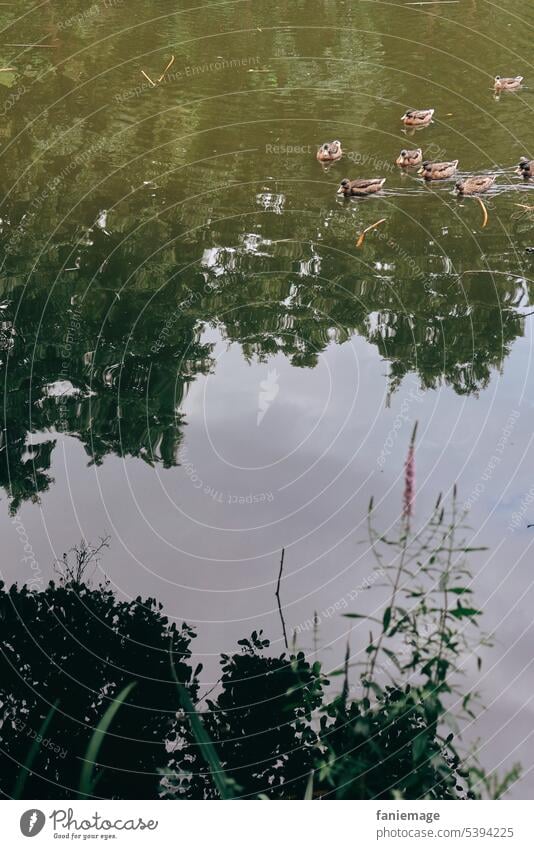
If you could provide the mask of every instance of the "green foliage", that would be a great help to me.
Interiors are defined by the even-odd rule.
[[[84,583],[66,582],[57,585],[52,582],[41,592],[31,592],[25,587],[12,586],[8,592],[0,582],[0,620],[2,624],[2,646],[0,659],[0,787],[5,796],[12,796],[14,789],[26,798],[72,798],[78,791],[81,765],[84,759],[97,760],[88,749],[94,731],[110,709],[126,696],[105,734],[100,733],[98,795],[104,798],[156,798],[159,784],[158,767],[165,763],[164,741],[177,724],[175,705],[176,686],[168,664],[169,641],[173,645],[176,674],[181,682],[189,684],[193,698],[197,694],[190,665],[190,643],[195,634],[185,623],[180,629],[169,623],[156,599],[120,600],[106,584],[93,588]],[[28,766],[24,785],[17,784],[17,763]],[[135,691],[123,692],[135,680]]]
[[[213,689],[199,698],[197,677],[203,667],[190,668],[192,629],[169,624],[156,600],[119,601],[107,585],[90,588],[84,575],[103,546],[76,546],[59,562],[60,585],[51,584],[41,593],[0,585],[0,614],[3,624],[0,688],[3,792],[10,795],[14,763],[26,764],[15,788],[29,798],[69,797],[76,793],[114,798],[264,798],[415,799],[500,798],[520,775],[517,765],[504,777],[485,773],[474,754],[466,754],[455,744],[464,718],[476,719],[477,695],[465,687],[461,666],[470,656],[480,666],[479,648],[490,643],[477,626],[481,613],[471,601],[473,589],[467,558],[472,549],[463,542],[464,516],[459,515],[455,490],[449,507],[438,500],[427,522],[414,531],[408,514],[401,518],[396,534],[387,537],[375,530],[372,503],[368,515],[369,537],[381,583],[390,587],[381,615],[345,614],[359,623],[368,619],[374,632],[362,647],[364,660],[356,682],[351,681],[351,653],[348,645],[343,667],[331,674],[342,679],[341,691],[330,684],[318,660],[311,661],[298,649],[273,657],[262,631],[254,631],[233,655],[221,654],[221,677]],[[30,746],[24,728],[38,728],[69,754],[64,760],[43,744]],[[98,785],[92,773],[98,758]],[[85,761],[79,786],[79,761]]]
[[[222,672],[219,695],[212,700],[206,699],[208,710],[202,714],[203,725],[217,750],[221,766],[227,776],[240,786],[242,796],[266,795],[270,798],[304,797],[317,752],[318,736],[313,727],[315,714],[322,704],[324,679],[318,663],[310,664],[302,652],[274,657],[264,654],[270,643],[260,632],[252,632],[250,639],[239,640],[241,651],[231,656],[221,655]],[[176,775],[167,792],[186,798],[211,798],[218,795],[209,774],[202,770],[196,746],[181,746],[169,765]]]

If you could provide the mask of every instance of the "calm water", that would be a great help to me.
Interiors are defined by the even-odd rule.
[[[161,597],[170,615],[197,625],[206,685],[217,677],[216,657],[259,626],[283,649],[274,592],[281,546],[287,549],[282,593],[288,630],[297,629],[299,646],[312,647],[305,623],[319,611],[321,650],[328,665],[337,663],[347,640],[346,599],[372,571],[361,522],[373,493],[384,529],[399,517],[404,458],[413,421],[418,419],[416,518],[455,482],[472,507],[473,543],[491,548],[472,562],[486,627],[496,631],[497,646],[486,655],[479,684],[489,709],[469,735],[483,738],[482,757],[486,767],[522,760],[526,774],[515,796],[534,793],[532,742],[534,723],[532,533],[525,524],[534,520],[532,322],[534,216],[516,204],[534,204],[534,185],[524,186],[512,171],[521,154],[534,156],[532,24],[524,20],[524,3],[508,0],[505,10],[482,0],[435,4],[295,0],[224,2],[48,2],[31,9],[20,0],[0,8],[2,66],[16,69],[0,72],[0,135],[2,167],[0,337],[4,397],[0,459],[2,568],[5,581],[48,580],[54,559],[81,538],[111,534],[111,549],[101,565],[121,594]],[[483,230],[480,204],[453,196],[453,182],[426,187],[413,175],[401,175],[392,163],[402,146],[422,147],[436,158],[460,159],[460,172],[499,173],[495,189],[485,199],[490,221]],[[388,177],[384,193],[364,201],[342,202],[335,192],[344,177]],[[435,123],[407,138],[399,119],[406,107],[436,107]],[[314,159],[318,143],[341,138],[346,157],[326,172]],[[491,81],[495,74],[526,76],[523,91],[494,98]],[[18,535],[23,525],[41,572],[30,571]],[[357,233],[382,217],[387,220],[356,250]],[[160,83],[156,82],[174,54],[174,62]]]

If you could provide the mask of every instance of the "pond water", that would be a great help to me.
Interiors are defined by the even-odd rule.
[[[0,75],[1,211],[0,343],[3,378],[3,440],[0,453],[2,572],[4,581],[47,581],[55,558],[80,539],[109,534],[111,547],[100,565],[120,594],[159,597],[168,615],[198,626],[197,653],[205,665],[203,685],[217,680],[217,655],[260,626],[280,652],[283,641],[274,592],[282,546],[286,557],[281,592],[287,627],[303,648],[311,648],[310,618],[318,611],[320,648],[327,665],[337,664],[348,638],[347,599],[372,571],[363,522],[371,494],[384,530],[399,518],[407,445],[417,419],[415,520],[422,520],[438,493],[458,485],[461,501],[470,503],[471,544],[490,547],[472,558],[477,601],[497,642],[485,655],[478,683],[488,709],[468,735],[483,738],[482,761],[489,767],[523,761],[524,777],[511,794],[523,798],[534,791],[532,744],[534,710],[532,545],[534,523],[532,329],[534,213],[517,204],[534,205],[534,188],[513,174],[520,155],[534,155],[532,29],[518,0],[501,5],[477,0],[442,3],[245,0],[205,3],[150,0],[45,3],[30,10],[20,1],[0,9],[2,71]],[[434,158],[459,159],[459,174],[496,173],[495,187],[484,197],[489,222],[475,199],[456,199],[453,181],[427,185],[393,165],[401,147],[420,147]],[[342,177],[387,177],[383,192],[370,199],[346,201],[335,194]],[[409,107],[435,107],[435,121],[423,130],[405,132],[399,117]],[[343,143],[344,158],[325,171],[314,159],[318,144],[337,138]],[[493,75],[525,75],[523,89],[494,97]],[[356,248],[358,233],[383,217],[385,221]]]

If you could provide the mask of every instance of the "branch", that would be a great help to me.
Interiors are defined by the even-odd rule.
[[[281,621],[284,640],[285,646],[288,651],[289,648],[287,638],[286,628],[280,598],[280,585],[282,576],[284,561],[285,552],[285,548],[282,548],[281,558],[280,563],[280,567],[275,595],[276,597]]]

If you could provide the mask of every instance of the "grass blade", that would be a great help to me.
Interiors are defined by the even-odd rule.
[[[227,777],[222,766],[215,747],[204,726],[193,704],[186,687],[179,681],[176,675],[171,646],[170,653],[171,671],[177,687],[182,708],[186,712],[193,734],[201,752],[210,770],[213,780],[222,800],[234,799],[235,782]]]
[[[40,741],[44,736],[59,703],[59,700],[56,700],[50,709],[41,726],[37,735],[38,739],[34,740],[29,750],[26,760],[19,773],[17,779],[13,793],[13,799],[18,799],[22,798],[25,783],[40,749]]]
[[[105,736],[112,722],[115,715],[125,700],[136,685],[136,682],[132,682],[123,689],[116,698],[109,706],[100,720],[93,733],[86,751],[84,762],[80,776],[79,795],[83,797],[92,796],[97,779],[93,776],[93,772],[97,757]]]

